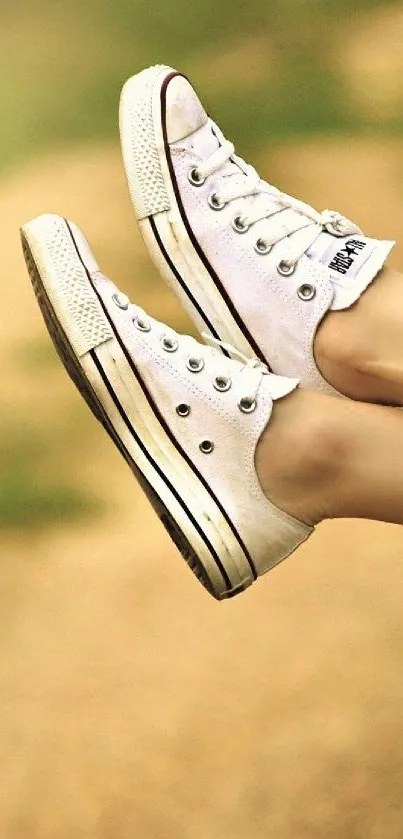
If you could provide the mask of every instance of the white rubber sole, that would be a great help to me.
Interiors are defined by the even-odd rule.
[[[94,414],[106,429],[133,471],[169,533],[198,579],[213,596],[220,600],[242,592],[256,577],[227,517],[207,486],[180,453],[162,425],[134,372],[113,325],[91,281],[90,272],[93,267],[69,223],[57,216],[47,214],[23,226],[21,233],[24,254],[31,279],[48,330],[65,367]]]
[[[149,252],[159,271],[178,296],[198,329],[235,346],[249,356],[258,355],[264,360],[261,354],[249,340],[241,323],[235,320],[226,300],[210,274],[190,238],[182,217],[173,185],[166,152],[161,103],[161,94],[165,80],[176,73],[170,67],[156,66],[145,70],[127,81],[122,90],[120,106],[120,126],[123,157],[130,194],[140,229]]]

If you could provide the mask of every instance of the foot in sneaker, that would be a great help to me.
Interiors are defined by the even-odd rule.
[[[235,155],[234,148],[208,116],[188,80],[169,67],[155,66],[129,79],[122,92],[120,116],[123,154],[130,192],[139,224],[149,250],[161,272],[177,293],[200,329],[260,358],[276,373],[285,376],[298,376],[303,386],[330,393],[337,393],[320,373],[314,359],[314,340],[319,325],[326,313],[351,307],[380,271],[394,243],[367,238],[358,227],[339,213],[327,210],[320,213],[262,181],[253,168]]]
[[[134,473],[191,569],[212,595],[221,600],[241,592],[258,577],[289,555],[313,530],[265,497],[255,467],[255,451],[269,426],[275,400],[287,404],[286,394],[304,397],[303,393],[292,394],[298,382],[273,375],[256,359],[249,361],[238,354],[239,360],[226,358],[218,347],[201,346],[193,338],[179,335],[132,304],[100,271],[84,237],[75,225],[55,215],[43,215],[22,227],[22,243],[27,266],[46,325],[66,369],[98,420],[102,423]]]

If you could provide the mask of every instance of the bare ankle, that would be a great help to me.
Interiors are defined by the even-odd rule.
[[[274,404],[272,417],[259,442],[256,454],[256,467],[258,476],[266,496],[281,509],[308,524],[315,524],[325,518],[333,517],[335,508],[334,501],[335,486],[340,483],[346,451],[344,436],[337,421],[338,399],[307,391],[298,390]]]
[[[385,267],[358,301],[347,310],[328,312],[318,327],[314,344],[314,353],[317,366],[324,378],[339,392],[353,399],[390,405],[403,405],[403,376],[402,367],[403,339],[400,308],[396,303],[401,297],[402,275]]]

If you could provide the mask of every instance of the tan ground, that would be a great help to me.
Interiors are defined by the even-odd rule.
[[[364,15],[360,14],[351,20],[346,17],[346,25],[335,33],[334,44],[334,61],[338,71],[342,73],[346,84],[350,91],[355,114],[365,118],[376,118],[381,122],[386,118],[393,118],[402,113],[403,99],[403,90],[401,81],[403,69],[403,53],[402,49],[403,29],[403,7],[401,3],[391,3],[390,6],[376,9]]]
[[[403,832],[403,574],[403,531],[396,527],[360,521],[325,524],[300,552],[239,599],[220,606],[205,595],[181,561],[117,453],[81,403],[60,366],[29,367],[21,354],[46,339],[19,253],[16,232],[19,222],[42,210],[62,211],[83,224],[105,269],[122,276],[125,289],[159,315],[178,318],[178,307],[149,269],[132,220],[116,147],[77,151],[11,177],[0,192],[3,318],[0,342],[1,403],[9,419],[66,436],[53,471],[67,470],[70,479],[91,486],[110,503],[106,518],[81,527],[49,530],[28,538],[0,535],[1,668],[0,673],[0,836],[5,839],[333,839],[401,839]],[[320,206],[338,206],[381,235],[398,236],[403,213],[401,190],[401,145],[368,143],[356,148],[348,141],[271,151],[265,158],[266,173],[286,189],[304,190],[304,197]]]

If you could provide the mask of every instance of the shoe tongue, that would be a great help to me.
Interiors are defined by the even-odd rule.
[[[373,252],[376,242],[367,238],[358,232],[352,235],[340,237],[336,237],[325,231],[323,231],[306,255],[316,260],[329,269],[332,274],[354,279],[362,267]]]
[[[183,140],[180,144],[184,146],[189,151],[193,151],[200,160],[204,161],[217,151],[225,139],[217,126],[208,118],[208,121],[191,135]],[[245,181],[245,172],[235,160],[231,159],[226,162],[220,169],[219,173],[220,177],[231,177],[231,188],[242,187]]]
[[[169,143],[175,143],[185,139],[203,126],[208,122],[208,117],[196,93],[186,78],[179,75],[173,77],[168,85],[166,95],[166,116],[167,138]]]
[[[349,307],[360,295],[372,281],[383,266],[394,245],[394,241],[382,241],[366,237],[359,231],[350,235],[336,238],[327,232],[323,232],[309,250],[307,256],[319,262],[327,268],[334,283],[334,297],[331,308],[335,310]]]
[[[192,150],[203,160],[207,158],[215,152],[220,147],[220,142],[213,132],[210,120],[208,120],[203,126],[193,132],[191,136],[184,138],[186,147],[189,151]]]
[[[355,301],[374,278],[383,265],[394,243],[367,238],[358,232],[348,236],[337,238],[323,231],[307,254],[312,259],[319,262],[328,269],[334,284],[335,293],[331,308],[336,309],[347,308]],[[166,95],[166,119],[167,139],[170,144],[178,143],[188,150],[193,150],[201,160],[206,159],[218,149],[224,139],[220,130],[209,118],[193,88],[185,77],[178,75],[169,80]],[[240,161],[230,160],[222,168],[219,174],[231,177],[231,185],[236,187],[244,182],[245,174]],[[270,186],[262,182],[261,189],[275,199],[275,193]],[[288,219],[290,232],[292,233],[295,210],[290,210]]]

